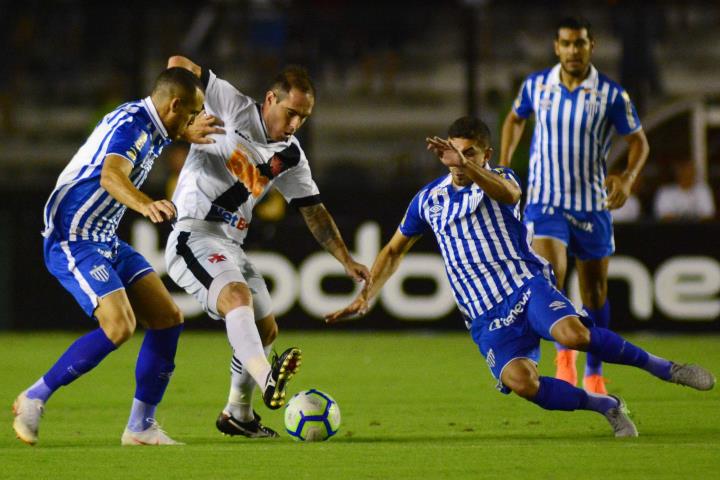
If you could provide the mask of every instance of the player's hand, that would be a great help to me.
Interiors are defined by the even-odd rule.
[[[347,275],[357,282],[365,281],[366,286],[370,284],[371,278],[370,272],[366,266],[355,261],[351,259],[344,265],[345,269]]]
[[[606,207],[610,210],[622,207],[631,193],[632,184],[632,180],[624,176],[615,174],[611,174],[606,177],[605,185],[608,192],[606,203]]]
[[[204,110],[196,116],[194,120],[186,129],[183,135],[183,139],[191,143],[202,144],[211,144],[216,141],[208,136],[212,134],[221,134],[226,133],[224,129],[219,127],[224,125],[221,119],[208,114]]]
[[[369,303],[365,297],[364,292],[362,292],[354,301],[344,308],[329,314],[325,315],[325,322],[329,324],[333,324],[341,321],[348,320],[360,317],[366,314],[369,308]]]
[[[153,201],[144,205],[141,212],[144,217],[149,219],[154,223],[161,223],[167,220],[171,220],[175,218],[177,214],[175,206],[171,201],[163,199],[161,200]]]
[[[448,140],[435,136],[426,138],[427,145],[426,149],[436,154],[443,164],[449,167],[453,166],[458,167],[463,167],[467,164],[467,160],[461,151],[460,151]]]

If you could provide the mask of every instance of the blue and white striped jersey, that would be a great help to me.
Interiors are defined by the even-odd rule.
[[[469,318],[477,318],[497,305],[522,286],[531,278],[539,274],[551,276],[549,264],[534,253],[530,247],[527,229],[520,220],[519,202],[514,205],[503,204],[492,199],[475,183],[462,188],[453,187],[452,176],[448,175],[435,180],[420,190],[413,199],[399,227],[400,232],[404,235],[410,237],[433,231],[445,263],[446,271],[456,302],[461,312]],[[495,168],[494,172],[518,184],[516,174],[510,168]]]
[[[597,71],[592,64],[589,75],[575,91],[569,92],[560,80],[561,64],[530,75],[523,84],[513,107],[514,112],[521,118],[526,118],[535,112],[535,127],[530,155],[530,160],[527,203],[558,207],[576,211],[603,211],[607,194],[605,187],[606,161],[611,144],[612,126],[621,135],[628,135],[642,128],[636,111],[629,97],[622,87]]]
[[[126,207],[112,197],[100,185],[100,177],[105,158],[109,154],[119,155],[133,164],[129,178],[138,189],[146,179],[155,159],[159,156],[164,146],[171,141],[150,97],[141,100],[125,103],[104,117],[97,125],[85,144],[80,148],[60,175],[55,188],[45,206],[43,236],[48,237],[53,235],[60,239],[69,241],[86,240],[108,242],[115,238],[116,229],[125,211]]]

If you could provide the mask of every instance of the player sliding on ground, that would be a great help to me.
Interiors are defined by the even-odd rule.
[[[663,380],[705,391],[714,387],[715,377],[700,366],[678,364],[651,354],[632,344],[608,329],[597,327],[576,311],[570,301],[557,290],[549,264],[534,253],[527,241],[527,230],[519,218],[520,187],[514,172],[508,168],[491,169],[488,164],[492,152],[488,128],[478,119],[463,116],[451,125],[447,140],[436,137],[427,139],[427,148],[438,156],[451,173],[428,184],[413,198],[396,233],[378,255],[371,270],[372,284],[365,287],[354,301],[344,309],[327,315],[326,320],[330,323],[367,312],[369,304],[398,267],[404,255],[424,233],[433,232],[440,248],[456,302],[465,319],[472,336],[498,381],[498,389],[506,394],[511,391],[547,410],[592,410],[604,415],[612,427],[616,437],[636,437],[638,433],[622,399],[615,396],[587,392],[564,381],[539,375],[537,365],[540,355],[540,338],[555,341],[569,348],[592,353],[607,362],[638,367]]]

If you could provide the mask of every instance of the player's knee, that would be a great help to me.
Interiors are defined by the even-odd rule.
[[[528,399],[532,399],[536,395],[539,388],[539,378],[536,369],[523,363],[524,364],[511,365],[505,368],[502,375],[502,381],[504,385],[521,397]]]
[[[173,303],[164,316],[164,320],[165,328],[170,328],[182,324],[184,321],[184,316],[182,312],[177,305]]]
[[[582,294],[584,306],[593,309],[598,309],[602,307],[606,300],[607,290],[607,285],[603,282],[594,282],[584,288]]]
[[[136,324],[134,316],[128,315],[122,315],[112,322],[108,322],[102,327],[108,339],[117,346],[121,345],[131,338],[135,330]]]
[[[252,295],[247,285],[239,282],[231,282],[223,287],[218,297],[217,304],[217,310],[223,317],[230,311],[236,308],[244,306],[252,306]]]
[[[590,331],[583,326],[582,328],[567,330],[558,341],[559,343],[568,348],[575,350],[586,351],[590,341]]]

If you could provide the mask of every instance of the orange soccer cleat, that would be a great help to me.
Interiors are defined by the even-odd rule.
[[[603,376],[598,374],[594,374],[583,377],[583,386],[586,391],[592,393],[606,395],[608,394],[605,384],[605,380]]]
[[[578,352],[573,350],[564,349],[562,350],[558,350],[555,357],[556,371],[555,377],[559,379],[567,382],[574,386],[577,385],[577,374],[576,361]]]

